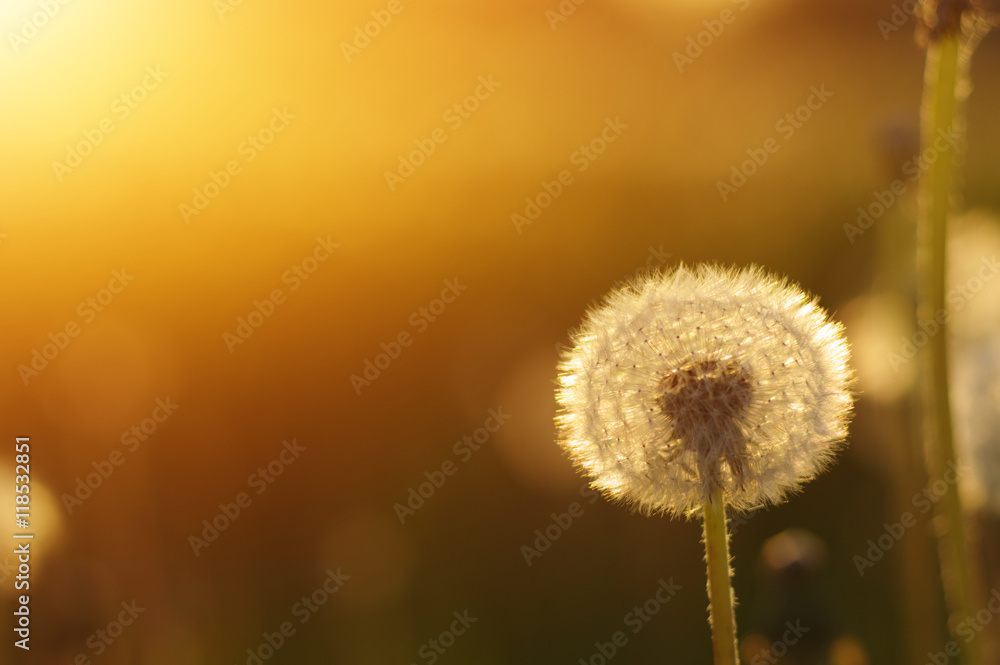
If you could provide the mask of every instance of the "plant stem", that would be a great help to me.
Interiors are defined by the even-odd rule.
[[[927,167],[921,177],[918,204],[918,251],[920,282],[918,321],[936,321],[941,325],[922,351],[925,407],[925,429],[928,470],[932,479],[942,479],[949,466],[957,472],[949,392],[947,337],[944,323],[946,290],[945,281],[947,220],[951,210],[957,159],[954,148],[937,151],[937,159]],[[945,28],[932,35],[928,45],[921,116],[921,151],[930,150],[939,136],[947,136],[951,142],[961,126],[960,91],[968,53],[963,51],[961,29],[957,26]],[[946,485],[946,493],[936,505],[939,523],[939,548],[942,573],[950,616],[949,625],[954,637],[955,625],[965,617],[975,615],[977,594],[965,535],[963,511],[957,481]],[[976,639],[963,648],[966,663],[976,665],[984,663],[981,639]]]
[[[704,510],[704,536],[706,551],[708,586],[708,593],[710,601],[710,623],[712,632],[714,659],[715,665],[738,665],[734,613],[734,599],[731,583],[732,572],[730,565],[724,495],[723,491],[720,487],[714,491]]]

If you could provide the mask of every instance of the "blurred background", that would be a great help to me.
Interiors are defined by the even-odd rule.
[[[514,0],[486,5],[439,0],[319,3],[236,0],[129,3],[118,0],[6,0],[0,4],[0,142],[0,257],[4,438],[31,436],[34,540],[31,653],[3,644],[4,662],[130,664],[205,663],[701,663],[712,658],[699,523],[638,516],[593,496],[554,443],[554,378],[558,353],[587,308],[623,279],[683,262],[759,263],[800,283],[849,328],[861,390],[849,446],[834,467],[788,503],[735,519],[732,545],[742,656],[750,663],[921,664],[948,644],[931,513],[920,512],[936,486],[922,469],[912,363],[902,355],[914,331],[912,255],[923,53],[913,41],[914,21],[899,2],[779,0]],[[965,318],[955,323],[956,399],[974,547],[983,564],[982,608],[1000,585],[998,561],[998,288],[987,262],[999,244],[1000,40],[989,34],[973,59],[961,235],[951,269]],[[14,606],[12,555],[0,555],[5,623]],[[14,451],[4,442],[2,476],[13,478]],[[992,609],[978,629],[997,635]],[[3,481],[0,499],[12,506],[12,482]],[[893,537],[906,512],[915,523]]]

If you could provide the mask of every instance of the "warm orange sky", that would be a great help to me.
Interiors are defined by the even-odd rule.
[[[520,0],[483,5],[444,0],[383,0],[330,3],[209,0],[149,4],[109,0],[6,0],[0,4],[0,398],[9,427],[38,439],[38,511],[46,517],[51,568],[39,571],[65,586],[65,597],[46,596],[53,629],[67,636],[49,655],[69,663],[95,624],[133,589],[166,608],[149,614],[173,649],[146,635],[142,662],[231,662],[289,595],[314,583],[334,556],[381,582],[345,587],[345,605],[330,626],[356,636],[352,654],[404,661],[423,638],[425,601],[469,586],[504,587],[523,564],[503,558],[557,506],[573,500],[582,483],[552,442],[554,358],[588,305],[637,270],[704,261],[760,263],[799,282],[833,312],[868,288],[882,236],[867,234],[854,244],[843,230],[911,157],[923,62],[910,25],[886,33],[893,2],[822,5],[786,0]],[[996,212],[1000,42],[987,38],[974,62],[965,189],[967,206]],[[453,493],[401,530],[391,507],[499,405],[515,415],[453,481]],[[295,437],[307,451],[220,542],[195,559],[187,537]],[[697,537],[683,524],[658,532],[613,520],[609,507],[584,543],[611,548],[617,528],[635,543],[692,540],[635,565],[644,574],[664,564],[701,576]],[[116,450],[127,460],[79,509],[69,512],[60,497]],[[180,406],[132,451],[123,439],[168,397]],[[351,380],[404,332],[413,338],[369,386]],[[216,640],[182,616],[187,604],[225,617]],[[245,580],[273,568],[284,545],[294,552],[291,572],[254,587]],[[705,629],[702,598],[690,595],[691,619],[679,618],[670,635]],[[877,455],[849,452],[842,484],[856,483]],[[906,230],[916,188],[911,187],[883,222]],[[796,517],[834,508],[822,488]],[[475,653],[499,653],[504,631],[497,628]],[[759,162],[744,184],[732,177],[749,158]],[[398,626],[397,636],[370,652],[385,626]],[[511,589],[535,588],[536,580],[516,577]],[[639,572],[623,588],[646,590]],[[428,591],[446,568],[456,577]],[[610,548],[604,561],[626,566]]]

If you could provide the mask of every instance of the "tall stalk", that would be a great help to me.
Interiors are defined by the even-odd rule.
[[[918,267],[920,278],[918,321],[937,324],[922,351],[925,416],[924,430],[928,469],[931,478],[943,478],[949,466],[957,469],[950,402],[946,324],[946,242],[948,217],[952,209],[959,156],[952,146],[963,130],[962,105],[968,90],[968,64],[971,51],[983,31],[966,0],[926,0],[923,9],[927,48],[921,120],[921,155],[936,155],[935,160],[926,159],[926,167],[921,176],[918,201]],[[974,616],[978,608],[974,570],[967,543],[962,504],[957,481],[945,484],[947,488],[937,505],[940,561],[950,617],[948,625],[957,641],[956,624],[965,617]],[[981,638],[967,644],[962,640],[965,663],[982,665],[985,661]],[[946,136],[948,148],[940,148]]]
[[[710,601],[710,621],[712,633],[714,658],[715,665],[738,665],[735,621],[734,614],[734,596],[731,584],[732,570],[731,572],[728,542],[729,538],[725,510],[725,495],[721,488],[714,491],[704,510],[704,533],[708,579],[708,593]]]

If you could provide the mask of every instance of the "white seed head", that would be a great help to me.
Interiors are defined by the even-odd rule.
[[[682,265],[673,271],[651,277],[611,292],[602,305],[590,311],[561,359],[558,390],[560,443],[575,463],[593,478],[592,485],[612,498],[621,499],[648,513],[692,514],[702,508],[717,487],[723,488],[728,505],[741,510],[779,501],[824,468],[845,439],[852,403],[848,350],[841,325],[831,321],[817,303],[796,286],[754,267],[738,270],[705,265],[692,269]]]

